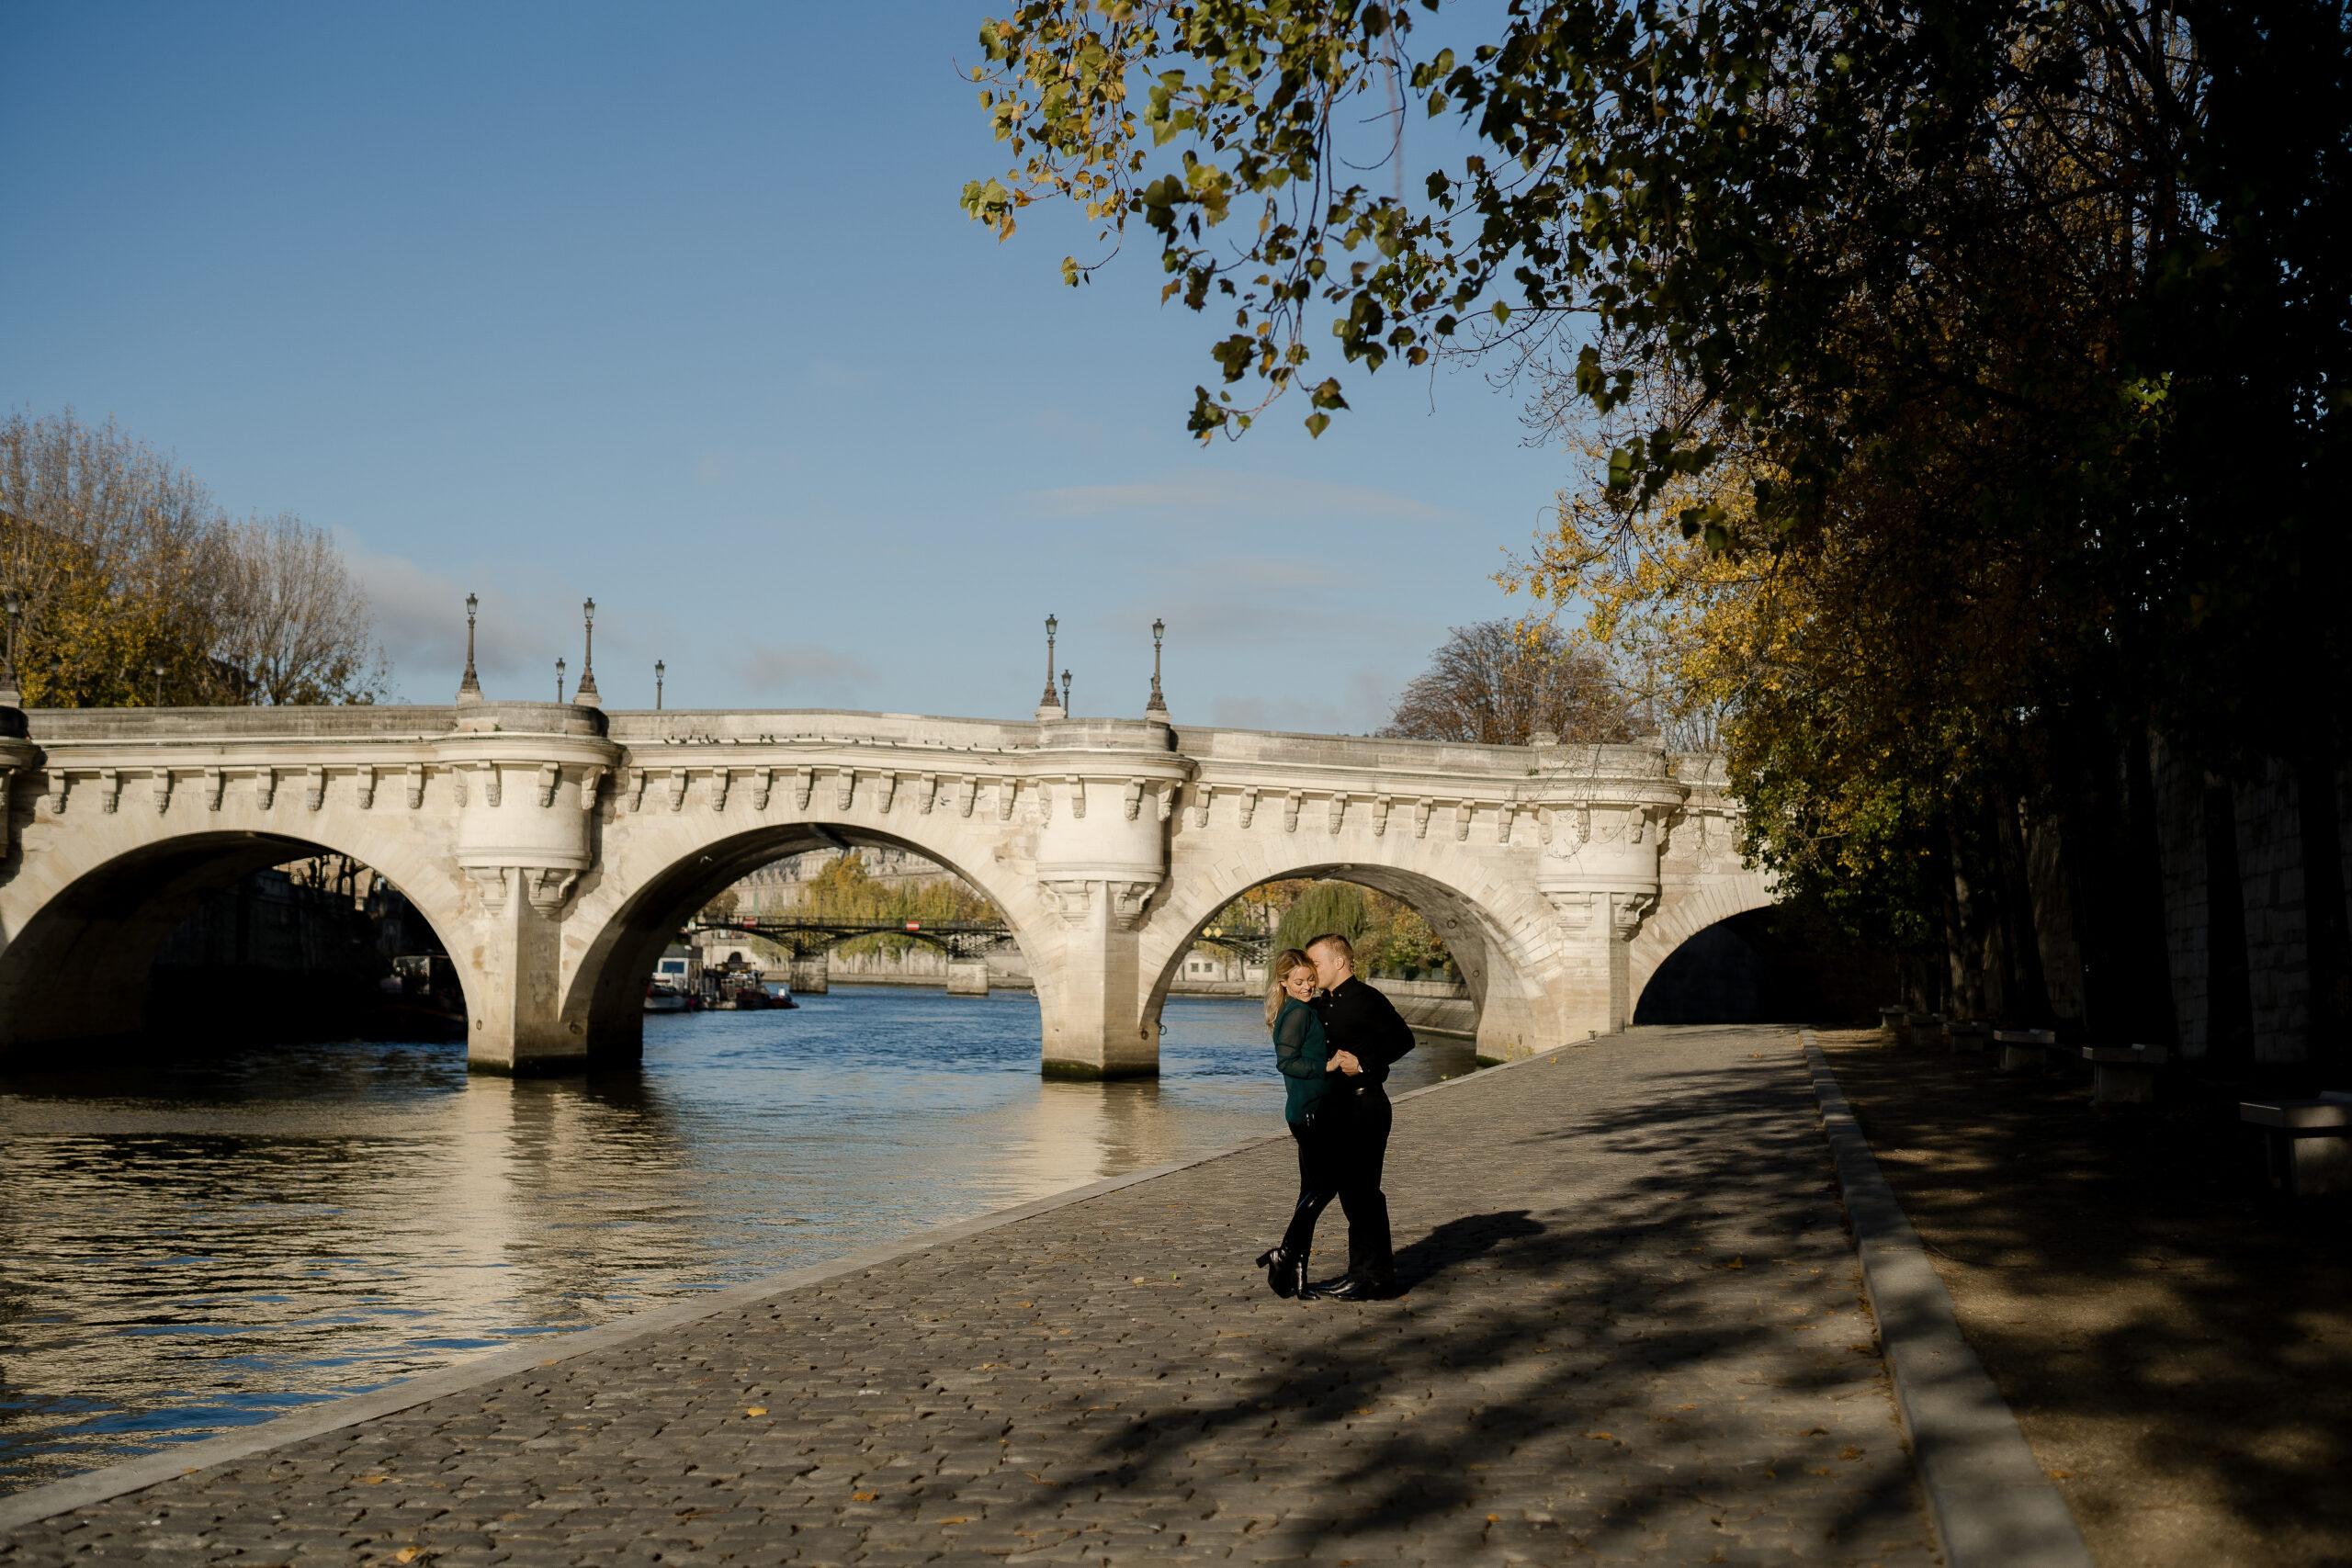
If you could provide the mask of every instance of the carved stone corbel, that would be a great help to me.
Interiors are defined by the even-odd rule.
[[[319,766],[313,766],[305,770],[305,806],[307,810],[315,813],[322,807],[326,781],[325,768]]]
[[[118,810],[120,784],[119,771],[112,769],[100,769],[97,775],[102,812],[112,813]]]
[[[363,764],[356,770],[355,783],[359,808],[371,810],[377,785],[378,771],[375,766]]]
[[[1563,931],[1571,934],[1582,934],[1589,931],[1593,919],[1595,901],[1601,896],[1590,891],[1545,891],[1544,896],[1554,908],[1557,920]]]
[[[1327,832],[1335,836],[1341,830],[1349,797],[1344,792],[1334,792],[1329,803]]]
[[[1283,807],[1283,826],[1285,832],[1295,833],[1299,812],[1303,802],[1303,791],[1292,790],[1285,792]]]
[[[1374,797],[1373,805],[1373,830],[1375,837],[1385,837],[1385,827],[1391,805],[1391,797],[1384,795]]]
[[[1155,785],[1152,791],[1156,820],[1160,823],[1167,823],[1175,811],[1177,801],[1177,784],[1170,782],[1162,785]]]
[[[52,815],[61,815],[64,812],[69,790],[69,777],[61,767],[48,770],[46,777],[47,789],[46,795]]]
[[[221,769],[209,766],[204,773],[206,805],[208,811],[217,812],[221,809],[225,790],[225,776]]]
[[[1124,788],[1124,807],[1126,819],[1135,820],[1138,818],[1142,796],[1146,781],[1136,778],[1128,780]]]
[[[1417,839],[1425,839],[1432,809],[1432,801],[1427,797],[1421,797],[1416,801],[1414,809],[1415,835]]]
[[[1510,841],[1518,807],[1515,803],[1507,801],[1498,806],[1497,842],[1507,844]]]
[[[997,783],[995,798],[997,815],[1000,820],[1010,820],[1013,812],[1019,789],[1019,780],[1006,777]]]
[[[481,763],[480,770],[482,779],[484,803],[493,808],[501,807],[503,797],[503,770],[497,762]]]
[[[559,764],[551,761],[541,764],[537,776],[538,804],[543,810],[551,807],[560,779],[560,769]]]
[[[919,775],[917,793],[918,815],[930,815],[933,810],[937,795],[938,777],[936,773],[927,773]]]
[[[1251,826],[1260,792],[1254,787],[1248,787],[1241,790],[1239,826],[1246,829]]]
[[[893,771],[886,771],[877,775],[876,783],[879,792],[876,804],[876,812],[886,816],[893,809],[899,776]]]
[[[1454,837],[1458,842],[1466,842],[1472,822],[1475,816],[1476,803],[1473,801],[1460,801],[1455,804],[1453,810]]]
[[[154,808],[159,815],[167,813],[173,784],[172,771],[166,767],[155,771],[152,777],[153,801]]]
[[[684,767],[670,769],[667,779],[669,807],[673,813],[682,812],[689,783],[689,770]]]
[[[628,811],[634,813],[642,810],[642,799],[648,783],[649,770],[639,767],[630,767],[623,771],[620,793]]]
[[[595,810],[602,782],[607,771],[603,765],[591,764],[583,768],[578,785],[578,807],[584,813]]]
[[[1041,881],[1040,886],[1048,903],[1066,922],[1074,925],[1081,923],[1090,912],[1091,899],[1088,883],[1082,880]]]
[[[1611,898],[1612,931],[1618,940],[1630,942],[1637,936],[1642,925],[1657,902],[1657,896],[1646,893],[1614,894]]]
[[[468,776],[470,770],[463,766],[451,768],[449,774],[454,801],[460,807],[467,806],[469,798]]]
[[[579,872],[571,868],[529,868],[518,871],[526,896],[534,909],[543,916],[552,916],[560,909],[578,879]]]
[[[958,812],[961,817],[967,818],[972,816],[979,790],[979,781],[977,777],[967,776],[957,781],[956,791]]]
[[[754,788],[752,809],[756,812],[766,812],[772,796],[776,770],[770,767],[753,771]]]
[[[733,770],[724,767],[714,769],[711,778],[710,803],[712,811],[721,813],[725,811],[734,775]]]
[[[846,812],[851,808],[855,790],[856,773],[854,769],[842,769],[837,775],[837,810]]]
[[[796,809],[806,812],[813,792],[815,773],[813,768],[802,767],[794,770]]]
[[[1072,819],[1083,819],[1087,810],[1087,788],[1085,781],[1080,775],[1071,774],[1066,778]]]
[[[406,770],[405,785],[406,807],[411,810],[420,809],[423,804],[425,783],[425,771],[422,764],[412,764]]]
[[[1104,885],[1111,902],[1109,912],[1114,922],[1124,930],[1132,930],[1140,922],[1150,899],[1159,884],[1148,881],[1113,881]]]
[[[502,866],[469,866],[464,867],[469,877],[477,886],[486,910],[494,917],[503,911],[510,895],[509,868]]]
[[[1204,829],[1207,827],[1212,808],[1215,785],[1197,782],[1192,788],[1192,802],[1193,812],[1193,826]]]

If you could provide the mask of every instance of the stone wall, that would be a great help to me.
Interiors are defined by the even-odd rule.
[[[2159,746],[2154,761],[2170,978],[2178,1034],[2184,1055],[2198,1058],[2214,1050],[2209,1024],[2218,976],[2212,937],[2214,908],[2209,869],[2216,860],[2207,836],[2206,790],[2226,787],[2244,931],[2243,964],[2253,1059],[2261,1063],[2293,1063],[2308,1058],[2310,1021],[2302,846],[2296,776],[2285,763],[2273,761],[2256,780],[2222,784],[2191,760]],[[2341,772],[2335,777],[2336,812],[2344,844],[2352,847],[2352,782]],[[2346,886],[2352,888],[2352,863],[2346,863]]]

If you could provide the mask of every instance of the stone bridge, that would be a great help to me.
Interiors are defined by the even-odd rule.
[[[1443,937],[1478,1005],[1478,1053],[1498,1059],[1624,1026],[1647,978],[1679,942],[1708,924],[1770,901],[1766,879],[1742,866],[1716,761],[1642,745],[1508,747],[1256,732],[1120,719],[972,720],[831,711],[613,712],[574,705],[476,702],[446,706],[167,710],[32,710],[27,739],[0,741],[0,1055],[47,1056],[142,1032],[151,959],[201,894],[261,867],[323,851],[345,853],[385,874],[435,927],[463,976],[476,1069],[560,1073],[638,1055],[647,976],[683,919],[756,865],[829,844],[902,846],[955,870],[1001,909],[1035,974],[1046,1073],[1115,1077],[1156,1073],[1160,1005],[1194,937],[1226,902],[1270,878],[1331,876],[1409,901]]]

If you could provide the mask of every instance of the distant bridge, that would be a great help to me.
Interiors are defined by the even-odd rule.
[[[900,937],[938,949],[952,958],[971,958],[1016,940],[1012,927],[1001,921],[965,920],[870,920],[773,916],[690,921],[681,934],[713,933],[759,937],[789,950],[796,958],[809,958],[842,942],[874,936]]]
[[[473,701],[438,706],[60,710],[0,714],[0,1055],[52,1057],[146,1028],[143,973],[202,893],[268,864],[330,851],[375,867],[408,897],[452,955],[467,995],[471,1065],[502,1072],[568,1072],[640,1052],[643,987],[662,950],[709,899],[752,869],[794,853],[841,844],[906,848],[952,870],[986,897],[1026,957],[1038,996],[1045,1070],[1091,1077],[1156,1073],[1160,1006],[1185,957],[1236,897],[1273,879],[1329,877],[1365,885],[1411,904],[1444,941],[1476,1006],[1479,1055],[1500,1059],[1625,1025],[1652,972],[1702,927],[1771,900],[1766,878],[1742,865],[1719,760],[1648,744],[1497,746],[1214,729],[1146,719],[1073,719],[1048,706],[1032,723],[823,711],[604,712],[591,705]]]

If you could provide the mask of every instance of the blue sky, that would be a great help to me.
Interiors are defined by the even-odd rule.
[[[9,243],[0,249],[0,407],[107,417],[179,457],[235,513],[290,510],[341,535],[369,588],[401,700],[446,701],[462,663],[462,597],[483,596],[483,680],[492,695],[551,696],[555,656],[579,662],[578,601],[597,598],[597,674],[609,706],[650,705],[657,657],[674,706],[828,706],[1025,717],[1042,682],[1041,618],[1057,613],[1079,713],[1139,715],[1148,686],[1151,619],[1168,620],[1167,695],[1177,721],[1360,732],[1375,728],[1448,626],[1517,610],[1487,576],[1541,525],[1568,461],[1526,444],[1518,399],[1473,373],[1344,375],[1356,410],[1311,442],[1284,405],[1239,444],[1196,447],[1182,423],[1215,325],[1158,300],[1157,252],[1137,243],[1091,288],[1063,288],[1057,264],[1087,243],[1083,226],[1045,214],[1001,247],[956,206],[962,182],[1005,167],[956,65],[975,58],[975,4],[346,6],[16,4],[0,67]]]

